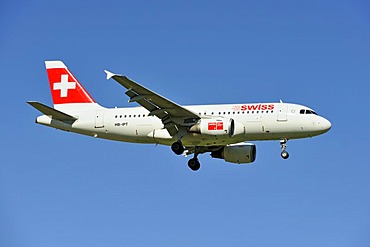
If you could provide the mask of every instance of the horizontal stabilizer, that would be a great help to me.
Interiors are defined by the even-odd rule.
[[[74,121],[78,119],[74,117],[62,112],[50,107],[38,102],[32,101],[30,101],[26,102],[44,114],[50,116],[54,119],[62,121]]]

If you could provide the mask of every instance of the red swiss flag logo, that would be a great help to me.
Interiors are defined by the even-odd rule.
[[[92,98],[76,79],[70,72],[67,68],[49,68],[47,70],[51,91],[54,104],[79,103],[93,103],[95,102]]]

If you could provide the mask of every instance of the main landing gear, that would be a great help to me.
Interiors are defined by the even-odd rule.
[[[287,159],[289,158],[289,154],[286,150],[287,144],[286,144],[288,140],[286,139],[282,139],[281,141],[280,139],[281,151],[282,149],[281,156],[283,159]]]
[[[185,150],[183,145],[181,141],[176,141],[178,142],[174,142],[171,146],[172,151],[177,155],[181,155]]]
[[[196,171],[200,169],[200,163],[197,157],[198,157],[199,154],[202,153],[202,149],[198,147],[195,147],[194,153],[194,157],[189,160],[188,162],[188,166],[192,171]]]
[[[188,165],[191,170],[196,171],[200,169],[200,163],[198,159],[199,158],[193,157],[195,158],[191,158],[188,162]]]
[[[194,157],[192,158],[188,161],[188,165],[191,170],[196,171],[200,169],[200,163],[197,157],[199,153],[197,149],[197,147],[194,152]],[[175,154],[180,155],[184,153],[185,149],[181,141],[177,141],[172,144],[171,147],[172,150]]]

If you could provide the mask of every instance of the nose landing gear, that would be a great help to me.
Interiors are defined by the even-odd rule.
[[[281,141],[280,139],[280,144],[282,152],[281,153],[281,157],[284,159],[288,159],[289,157],[289,153],[286,151],[287,143],[288,140],[286,139],[282,139]]]

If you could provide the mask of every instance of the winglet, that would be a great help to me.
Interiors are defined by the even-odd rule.
[[[107,70],[104,70],[104,71],[106,74],[106,79],[108,80],[112,78],[114,75],[115,77],[115,74]]]

